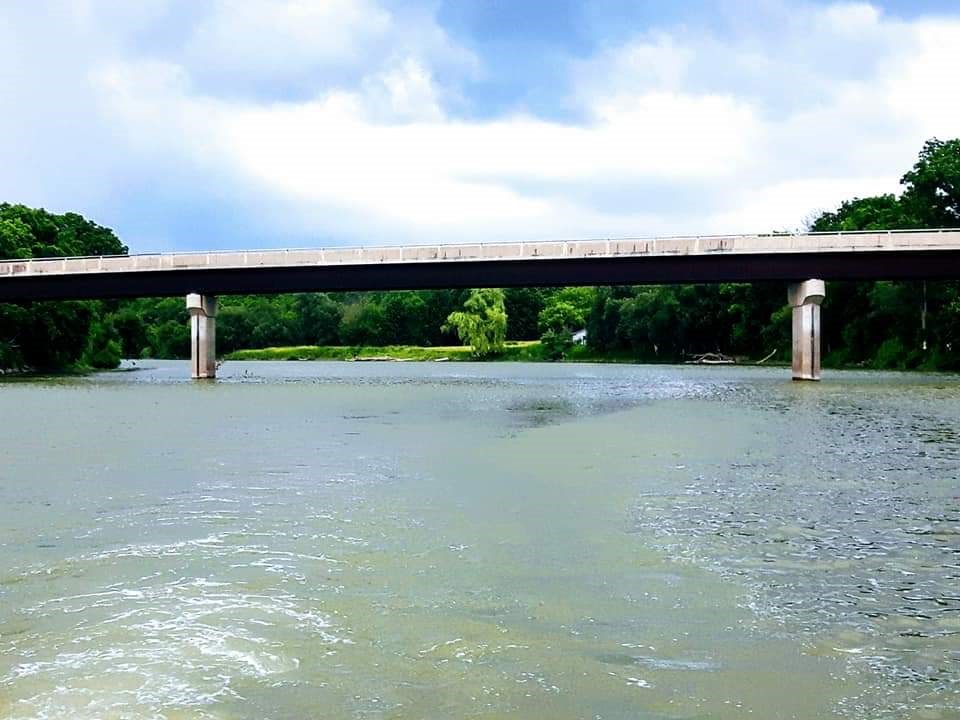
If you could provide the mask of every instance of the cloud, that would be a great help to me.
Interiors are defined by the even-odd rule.
[[[0,23],[0,63],[23,114],[0,117],[0,152],[12,160],[0,174],[0,192],[10,199],[90,212],[102,223],[115,226],[134,248],[446,241],[752,231],[797,227],[814,209],[832,207],[850,196],[892,191],[925,138],[952,135],[960,125],[960,98],[948,91],[960,59],[960,20],[952,18],[895,19],[864,2],[790,7],[769,2],[760,21],[742,18],[723,36],[708,27],[652,27],[590,58],[569,61],[565,85],[551,89],[575,108],[575,120],[546,119],[522,108],[507,115],[473,117],[463,112],[471,78],[482,72],[483,59],[456,45],[423,5],[379,5],[372,0],[213,2],[178,22],[182,4],[157,0],[121,12],[107,4],[60,0],[41,19],[21,9]],[[40,39],[57,47],[32,63]]]
[[[430,15],[412,10],[392,12],[370,0],[215,0],[186,38],[176,56],[189,71],[199,90],[209,95],[284,100],[305,100],[324,93],[331,84],[359,84],[371,74],[388,71],[392,66],[409,61],[419,65],[430,64],[468,73],[477,63],[470,53],[452,44]]]
[[[186,54],[192,65],[203,65],[214,72],[261,80],[310,75],[329,66],[362,64],[366,48],[383,41],[392,26],[389,13],[367,0],[326,0],[322,2],[295,0],[280,3],[269,0],[217,0],[209,14],[197,25],[187,43]]]

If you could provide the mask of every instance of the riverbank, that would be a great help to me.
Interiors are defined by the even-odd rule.
[[[387,346],[297,346],[239,350],[225,355],[222,359],[226,361],[301,361],[324,360],[357,361],[422,361],[477,361],[469,346],[432,346],[391,345]],[[628,352],[599,352],[584,345],[575,345],[569,351],[563,361],[623,364],[653,364],[648,360],[644,360]],[[509,341],[503,352],[486,360],[498,362],[548,362],[546,350],[539,341]],[[783,363],[768,361],[767,365],[779,365]],[[748,361],[741,361],[737,364],[754,364]]]
[[[226,355],[223,359],[229,361],[265,360],[270,361],[286,360],[297,361],[326,360],[357,361],[467,361],[477,360],[469,346],[436,346],[391,345],[387,346],[295,346],[240,350]],[[513,361],[534,361],[543,360],[543,352],[539,341],[509,341],[503,353],[491,359]]]
[[[0,379],[11,380],[19,379],[30,380],[41,378],[74,377],[80,377],[98,372],[119,372],[127,370],[121,367],[113,368],[98,368],[87,365],[72,365],[68,367],[59,369],[9,368],[0,367]]]

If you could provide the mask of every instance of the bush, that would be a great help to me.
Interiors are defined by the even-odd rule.
[[[559,361],[565,358],[573,346],[573,342],[569,331],[565,329],[558,330],[549,330],[544,333],[541,338],[541,344],[546,358],[552,361]]]
[[[885,340],[879,347],[872,361],[872,367],[879,369],[902,369],[907,368],[909,352],[904,345],[900,338],[895,337]]]
[[[108,320],[96,322],[91,329],[89,343],[82,360],[84,364],[97,369],[112,369],[117,367],[120,363],[122,351],[120,337],[113,324]]]

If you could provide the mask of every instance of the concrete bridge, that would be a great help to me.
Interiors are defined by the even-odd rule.
[[[215,323],[218,295],[229,294],[527,286],[608,285],[774,281],[785,282],[793,312],[793,378],[815,380],[820,378],[820,308],[827,280],[910,279],[960,279],[960,230],[706,236],[309,249],[200,252],[0,261],[0,301],[107,298],[186,295],[192,330],[192,377],[215,378]]]

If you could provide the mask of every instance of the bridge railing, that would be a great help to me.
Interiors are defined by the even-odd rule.
[[[441,244],[389,245],[209,251],[144,252],[119,255],[52,257],[0,260],[0,275],[41,274],[64,272],[136,271],[270,266],[275,265],[318,265],[371,264],[391,262],[413,262],[608,257],[630,255],[782,252],[796,250],[896,249],[903,244],[894,239],[912,237],[916,246],[960,246],[960,230],[943,228],[875,231],[856,231],[714,235],[688,235],[505,242],[499,241]],[[836,242],[837,238],[849,238],[850,242]],[[943,233],[950,234],[949,242],[944,242]]]

